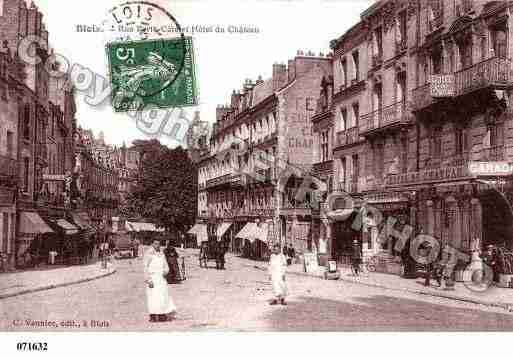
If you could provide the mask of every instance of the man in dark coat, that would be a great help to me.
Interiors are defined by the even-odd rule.
[[[355,239],[353,242],[351,259],[351,263],[353,271],[355,276],[359,275],[361,260],[362,262],[362,257],[361,248],[358,242],[359,241]]]
[[[293,260],[295,257],[295,250],[293,246],[291,244],[288,248],[287,259],[287,265],[291,265]]]
[[[216,245],[216,269],[219,269],[224,270],[225,268],[225,259],[226,247],[224,241],[218,241]]]
[[[181,276],[178,261],[179,256],[175,248],[172,245],[170,240],[167,246],[164,251],[164,254],[169,267],[169,271],[166,277],[168,283],[177,283],[181,281]]]

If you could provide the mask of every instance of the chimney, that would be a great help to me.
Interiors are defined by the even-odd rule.
[[[234,90],[233,91],[231,95],[231,108],[236,109],[239,107],[240,96],[241,95]]]
[[[288,81],[291,82],[295,77],[295,60],[293,59],[289,60],[288,61]]]
[[[273,85],[273,91],[276,91],[286,85],[288,81],[287,66],[284,64],[280,64],[276,63],[274,64],[273,65],[272,77]]]
[[[216,109],[216,122],[221,122],[223,117],[230,109],[229,107],[222,105],[218,105]]]

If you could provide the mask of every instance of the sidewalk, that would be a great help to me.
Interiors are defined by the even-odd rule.
[[[109,263],[106,269],[101,268],[101,262],[87,265],[62,267],[53,269],[24,271],[11,273],[4,273],[0,274],[0,299],[16,296],[24,294],[86,282],[113,274],[116,270],[114,265]]]
[[[424,287],[424,278],[411,279],[407,279],[396,275],[372,272],[364,272],[359,277],[355,277],[351,272],[351,268],[339,267],[341,281],[392,290],[396,290],[418,294],[440,297],[454,300],[467,302],[506,309],[513,312],[513,289],[495,287],[495,286],[489,288],[483,292],[478,292],[470,290],[462,283],[456,283],[454,290],[449,291],[432,284],[437,282],[433,280],[431,287]],[[294,275],[324,278],[325,267],[320,267],[315,273],[305,273],[302,262],[301,264],[293,264],[287,267],[287,273]],[[263,270],[267,270],[267,266],[260,262],[255,262],[251,264],[246,264],[247,267],[252,267]]]

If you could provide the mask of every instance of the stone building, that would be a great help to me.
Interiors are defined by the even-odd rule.
[[[304,175],[310,172],[313,161],[313,142],[311,119],[314,111],[321,79],[330,72],[330,58],[300,53],[286,64],[274,64],[271,78],[264,80],[260,78],[254,82],[246,80],[241,91],[233,91],[229,105],[217,107],[216,121],[210,140],[210,154],[201,153],[198,169],[198,214],[200,218],[217,224],[217,230],[210,230],[211,235],[221,236],[226,235],[234,250],[238,251],[253,242],[253,255],[264,256],[268,242],[290,243],[300,252],[308,250],[311,244],[311,211],[308,195],[298,199],[295,194],[301,185]]]
[[[23,65],[10,50],[8,47],[4,46],[0,51],[0,168],[0,247],[2,266],[5,269],[14,267],[15,258],[16,211],[16,203],[18,176],[18,164],[17,159],[18,149],[18,103],[20,95],[19,87],[23,79]]]
[[[350,228],[351,216],[340,225],[336,219],[326,222],[319,219],[319,239],[326,242],[325,253],[344,262],[348,255],[348,243],[353,239],[360,240],[365,256],[377,256],[383,271],[398,272],[397,263],[402,253],[394,249],[395,240],[379,241],[378,234],[391,238],[385,225],[386,218],[395,218],[393,228],[400,231],[409,223],[415,234],[420,232],[430,234],[442,242],[464,251],[486,244],[506,245],[511,248],[512,218],[510,207],[511,185],[507,171],[502,170],[512,159],[510,100],[512,81],[511,75],[510,16],[511,3],[500,1],[389,1],[377,2],[361,14],[361,20],[343,35],[331,43],[334,54],[332,65],[333,78],[325,78],[320,89],[321,98],[313,122],[317,140],[317,162],[315,168],[318,177],[333,183],[332,190],[342,189],[349,193],[353,200],[339,201],[337,209],[354,208],[368,212],[367,221],[357,230]]]
[[[76,190],[73,200],[75,208],[90,220],[94,225],[102,231],[110,231],[112,227],[112,218],[118,216],[119,196],[119,172],[113,147],[106,144],[101,132],[96,140],[91,130],[85,130],[79,127],[75,135],[75,167],[73,173],[73,185]]]

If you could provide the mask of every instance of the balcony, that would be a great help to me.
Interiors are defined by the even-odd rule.
[[[320,162],[313,165],[313,173],[316,174],[321,174],[332,173],[333,169],[333,161],[331,160],[327,160],[329,161]]]
[[[346,187],[346,183],[345,181],[341,181],[339,182],[338,183],[337,190],[340,191],[346,191],[347,185]]]
[[[6,156],[0,155],[0,176],[3,177],[7,177],[15,179],[17,174],[17,162],[16,160]]]
[[[360,134],[366,133],[394,125],[407,124],[410,122],[410,114],[409,107],[406,103],[402,101],[364,115],[360,119]]]
[[[212,188],[224,185],[231,183],[231,174],[226,174],[212,179],[211,180],[207,180],[206,184],[206,188]]]
[[[337,132],[336,137],[336,147],[340,147],[353,144],[359,142],[360,136],[359,127],[355,126],[346,130]]]
[[[511,62],[507,59],[494,57],[476,64],[466,69],[454,73],[454,97],[461,96],[472,92],[490,87],[501,89],[507,88],[512,85]],[[431,84],[427,84],[417,88],[412,91],[413,103],[413,111],[423,110],[439,100],[431,96]]]

